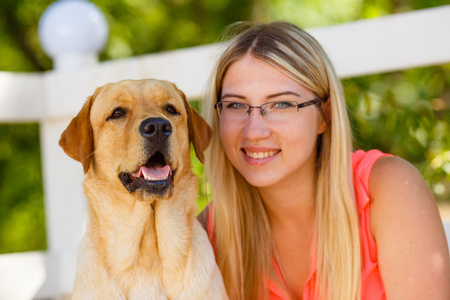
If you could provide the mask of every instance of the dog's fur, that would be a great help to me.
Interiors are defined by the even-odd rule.
[[[98,88],[93,96],[89,97],[78,115],[74,118],[61,136],[60,145],[70,157],[82,163],[86,175],[84,187],[89,203],[89,219],[87,229],[79,250],[76,277],[73,292],[73,299],[227,299],[221,275],[215,261],[213,252],[205,232],[195,217],[196,209],[195,201],[198,190],[197,177],[192,173],[190,163],[190,142],[192,142],[198,158],[203,163],[203,152],[211,140],[211,129],[196,111],[189,106],[183,93],[171,83],[152,79],[138,81],[125,80]],[[143,173],[151,177],[144,180]]]

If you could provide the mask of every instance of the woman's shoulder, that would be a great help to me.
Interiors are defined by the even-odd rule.
[[[422,176],[415,166],[414,166],[409,162],[399,157],[376,150],[370,150],[366,152],[359,149],[358,151],[354,152],[352,157],[353,169],[356,177],[362,181],[366,181],[364,185],[370,193],[372,201],[372,195],[375,194],[380,190],[384,191],[389,190],[394,193],[401,191],[400,187],[409,187],[413,186],[416,188],[428,190],[428,188]]]
[[[427,197],[421,197],[419,200],[418,197],[413,197],[408,199],[404,199],[406,201],[412,201],[416,200],[420,202],[427,200],[435,204],[434,200],[428,187],[424,179],[416,167],[409,162],[397,156],[381,156],[374,162],[370,173],[369,184],[370,197],[373,202],[379,199],[388,199],[396,195],[400,196],[408,194],[412,191],[425,193]]]
[[[432,194],[420,172],[409,162],[398,157],[390,156],[381,156],[374,164],[370,173],[369,183],[371,230],[377,245],[379,267],[385,287],[387,298],[395,298],[405,296],[410,299],[446,299],[450,294],[450,290],[447,285],[450,275],[448,249],[442,224],[436,204]],[[430,256],[431,252],[435,256],[432,260]],[[436,264],[438,259],[440,263]]]
[[[392,221],[386,219],[389,215],[394,219],[404,218],[414,222],[416,214],[432,210],[434,218],[439,216],[434,198],[424,179],[416,167],[409,162],[399,157],[393,156],[382,156],[374,162],[373,166],[370,173],[369,182],[370,212],[373,226],[372,231],[376,239],[376,232],[377,222],[385,224]]]

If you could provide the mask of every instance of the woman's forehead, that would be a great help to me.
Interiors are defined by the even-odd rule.
[[[266,62],[248,55],[232,64],[228,69],[224,77],[222,84],[222,97],[226,94],[245,96],[247,94],[257,95],[272,98],[278,95],[282,96],[301,97],[303,98],[305,94],[312,94],[311,91],[293,79],[285,74],[277,68]]]

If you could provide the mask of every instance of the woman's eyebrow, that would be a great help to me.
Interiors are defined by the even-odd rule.
[[[225,94],[221,96],[221,100],[223,100],[225,98],[234,98],[245,99],[245,97],[241,95],[233,94],[228,94],[230,93],[226,94]]]
[[[281,96],[291,95],[299,97],[302,97],[299,94],[291,91],[283,91],[285,92],[281,92],[273,94],[267,96],[267,99],[275,98]]]
[[[267,99],[276,98],[281,96],[292,95],[297,97],[301,97],[299,94],[292,91],[284,91],[277,93],[268,95],[266,98]],[[246,97],[241,95],[228,93],[221,96],[221,100],[223,100],[225,98],[231,98],[246,99]]]

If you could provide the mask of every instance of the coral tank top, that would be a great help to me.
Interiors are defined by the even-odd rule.
[[[360,221],[359,222],[362,259],[361,290],[361,300],[379,300],[386,299],[385,292],[378,265],[377,247],[375,241],[372,236],[370,225],[369,196],[369,177],[373,166],[377,159],[386,155],[378,150],[371,150],[367,152],[359,150],[352,154],[352,162],[355,192]],[[315,292],[315,278],[317,267],[315,254],[311,256],[310,273],[304,287],[303,294],[303,300],[313,300]],[[268,285],[270,300],[287,300],[287,298],[279,289],[274,282],[269,281]],[[277,266],[274,266],[280,277],[280,281],[284,284],[283,280]],[[208,232],[215,229],[210,227],[210,223],[208,218]],[[214,249],[215,247],[215,242],[213,238],[212,243]]]

